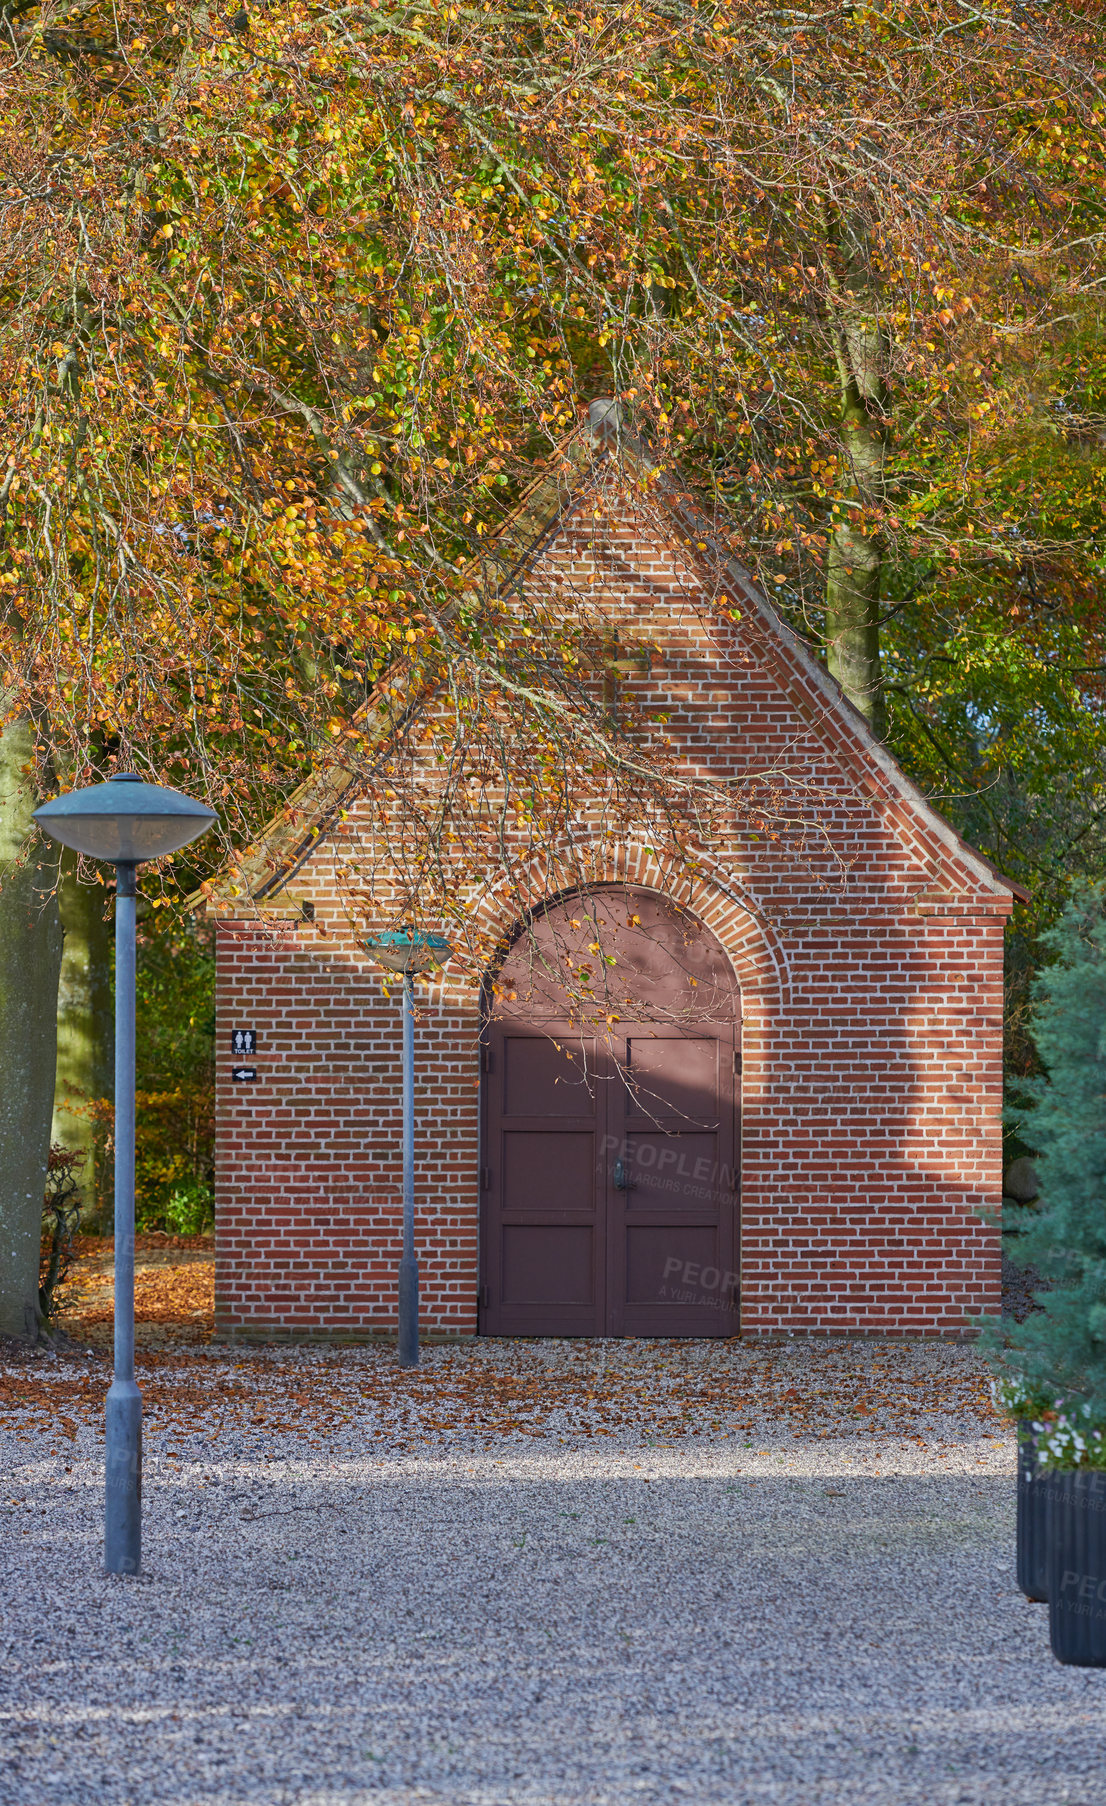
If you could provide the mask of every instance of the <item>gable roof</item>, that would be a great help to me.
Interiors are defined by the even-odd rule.
[[[766,594],[721,541],[688,492],[652,463],[642,445],[623,430],[620,405],[611,401],[592,402],[589,421],[561,444],[559,457],[532,484],[465,574],[460,601],[508,595],[556,536],[565,515],[616,460],[633,480],[645,484],[686,558],[708,589],[719,584],[749,609],[770,644],[774,640],[796,667],[818,701],[822,722],[828,721],[874,779],[876,771],[890,794],[989,890],[1004,890],[1025,902],[1031,894],[959,835],[905,773],[807,645],[779,616]],[[262,908],[282,890],[311,856],[364,784],[364,771],[343,764],[337,753],[299,785],[254,843],[190,900],[191,904],[250,900]],[[382,749],[409,713],[425,699],[398,708],[392,699],[409,663],[400,658],[357,711],[358,719],[377,714]]]

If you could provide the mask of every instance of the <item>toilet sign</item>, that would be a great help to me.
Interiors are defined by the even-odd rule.
[[[255,1029],[236,1028],[231,1033],[231,1049],[232,1055],[236,1060],[251,1056],[257,1051],[257,1034]]]

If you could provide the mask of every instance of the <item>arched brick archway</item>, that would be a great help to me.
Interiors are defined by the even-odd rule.
[[[657,892],[611,883],[552,902],[516,937],[490,991],[485,1031],[482,1087],[481,1332],[490,1334],[727,1335],[737,1332],[740,998],[733,971],[719,940],[701,921]]]

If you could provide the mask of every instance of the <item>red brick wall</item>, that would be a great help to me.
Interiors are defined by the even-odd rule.
[[[660,869],[640,846],[596,847],[594,881],[629,880],[672,890],[720,936],[743,990],[742,1317],[743,1333],[958,1335],[970,1313],[998,1308],[1000,1267],[997,1233],[976,1214],[1001,1196],[1001,936],[1011,897],[922,809],[738,577],[728,582],[742,619],[730,626],[710,606],[714,578],[665,538],[665,522],[609,492],[610,518],[568,521],[527,581],[551,592],[585,587],[620,617],[620,634],[663,642],[640,693],[668,709],[688,770],[749,785],[786,774],[789,822],[757,838],[740,822],[718,843],[708,875],[692,884]],[[400,1235],[399,1000],[358,950],[344,911],[341,858],[373,829],[356,811],[292,878],[287,890],[314,905],[315,919],[263,924],[243,913],[219,923],[217,1213],[217,1324],[228,1335],[342,1338],[394,1332]],[[479,1244],[477,1002],[474,992],[446,983],[425,994],[416,1034],[418,1153],[416,1200],[424,1333],[464,1335],[475,1331]],[[231,1084],[230,1030],[258,1030],[257,1085]],[[535,872],[534,897],[557,884]]]
[[[216,1273],[217,1321],[221,1331],[262,1336],[364,1337],[394,1330],[396,1271],[401,1250],[400,994],[386,997],[381,977],[341,935],[342,920],[320,900],[318,926],[273,933],[226,921],[218,927],[217,1232]],[[475,1011],[423,998],[416,1027],[416,1234],[421,1259],[425,1325],[437,1333],[471,1333],[475,1315],[478,1066]],[[257,1084],[236,1084],[231,1080],[230,1031],[238,1026],[258,1030]]]

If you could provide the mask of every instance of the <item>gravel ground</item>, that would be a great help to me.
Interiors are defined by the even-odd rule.
[[[100,1568],[102,1355],[48,1357],[0,1370],[5,1567],[0,1583],[0,1801],[5,1806],[407,1806],[601,1806],[691,1800],[698,1806],[1105,1802],[1106,1672],[1061,1668],[1049,1654],[1046,1610],[1023,1601],[1013,1576],[1014,1452],[1010,1431],[991,1412],[980,1360],[971,1348],[914,1344],[487,1342],[429,1350],[417,1374],[400,1374],[387,1350],[148,1353],[140,1377],[147,1405],[144,1575],[106,1580]]]

